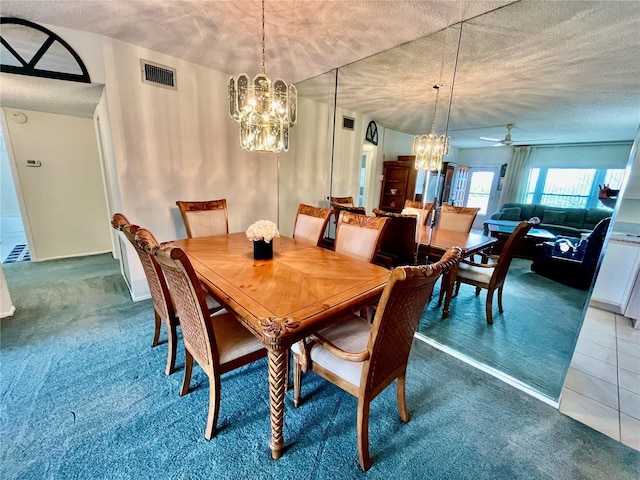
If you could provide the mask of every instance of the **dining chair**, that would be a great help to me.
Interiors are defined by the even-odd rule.
[[[355,206],[354,203],[353,197],[349,196],[350,197],[335,197],[331,196],[331,202],[332,206],[337,205],[351,207]]]
[[[469,232],[480,208],[472,207],[463,207],[447,205],[442,205],[441,208],[438,221],[438,228],[447,230],[451,230],[463,232]]]
[[[331,216],[335,210],[311,206],[310,205],[300,204],[297,213],[294,226],[293,237],[299,240],[307,241],[315,245],[319,245]]]
[[[400,214],[374,209],[373,211],[376,217],[384,217],[390,219],[382,234],[380,242],[379,251],[373,262],[377,263],[388,268],[403,265],[414,265],[416,262],[416,248],[417,216],[413,215]]]
[[[502,298],[504,285],[510,264],[525,235],[540,222],[539,218],[533,217],[527,221],[520,222],[509,236],[499,255],[494,255],[483,253],[478,254],[482,257],[481,264],[466,259],[460,260],[455,278],[455,297],[458,293],[462,282],[476,287],[476,297],[482,289],[487,289],[487,295],[485,308],[487,323],[493,324],[492,307],[494,293],[497,289],[498,311],[503,314],[503,307]]]
[[[411,215],[416,215],[418,218],[418,225],[427,225],[431,217],[432,213],[434,209],[434,202],[424,204],[420,202],[410,200],[406,200],[404,206],[403,210],[401,212],[402,214]]]
[[[431,296],[436,280],[444,271],[453,267],[460,260],[461,248],[455,247],[445,253],[439,262],[427,265],[395,267],[383,291],[372,324],[356,315],[351,314],[292,346],[294,357],[294,407],[299,407],[303,371],[311,370],[320,376],[338,386],[358,399],[357,418],[357,438],[360,467],[365,471],[371,467],[368,438],[369,430],[369,413],[371,401],[396,379],[397,381],[397,400],[401,420],[406,423],[410,420],[405,391],[407,363],[414,336],[425,307]]]
[[[178,322],[171,297],[163,275],[159,266],[155,260],[139,247],[134,238],[140,227],[130,223],[126,216],[120,213],[115,213],[112,218],[112,225],[116,230],[121,231],[134,248],[141,262],[149,287],[155,315],[155,326],[152,347],[156,347],[159,342],[162,321],[166,325],[168,350],[165,373],[170,376],[175,370],[175,366],[177,339],[177,328]],[[157,244],[155,237],[148,231],[148,242]]]
[[[148,229],[144,229],[130,223],[126,216],[120,213],[115,213],[112,219],[112,226],[117,230],[121,231],[134,248],[141,262],[149,288],[154,309],[155,325],[152,347],[158,346],[159,342],[161,323],[165,323],[167,334],[168,353],[165,373],[170,376],[175,370],[176,351],[178,339],[177,328],[180,322],[175,312],[174,302],[166,283],[164,276],[154,257],[150,255],[140,247],[136,241],[136,235],[144,236],[147,245],[159,245],[155,237]],[[222,310],[222,306],[214,297],[207,293],[206,298],[207,307],[210,313]]]
[[[180,319],[185,353],[185,373],[180,395],[184,396],[189,392],[194,358],[209,378],[209,407],[205,435],[208,441],[215,435],[220,406],[221,375],[253,362],[266,356],[266,350],[261,342],[227,310],[221,310],[210,316],[207,306],[204,292],[189,260],[185,253],[179,248],[168,245],[163,246],[147,242],[145,237],[138,234],[136,240],[141,248],[155,258],[163,272],[174,299],[177,313]]]
[[[335,245],[334,250],[338,253],[345,254],[368,262],[372,262],[378,250],[382,234],[389,220],[388,217],[373,217],[345,211],[341,211],[339,215],[337,223]]]
[[[228,223],[228,216],[226,199],[218,199],[220,200],[200,201],[175,201],[180,211],[186,229],[187,237],[190,238],[212,235],[224,234],[229,232]]]

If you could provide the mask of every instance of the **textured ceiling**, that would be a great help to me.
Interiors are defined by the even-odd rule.
[[[560,143],[633,140],[640,120],[640,1],[523,1],[508,5],[512,1],[356,1],[266,0],[266,74],[299,83],[300,93],[329,102],[327,87],[331,82],[321,73],[340,67],[337,105],[366,114],[382,125],[410,133],[429,133],[437,83],[441,83],[436,130],[444,130],[460,29],[458,22],[464,19],[449,122],[453,145],[463,147],[493,145],[479,140],[479,136],[503,138],[506,123],[516,123],[512,133],[515,143]],[[93,32],[156,50],[231,74],[245,72],[251,75],[260,71],[260,1],[179,1],[175,0],[95,1],[1,1],[0,15],[20,17],[37,23]],[[54,103],[55,94],[25,81],[12,85],[3,78],[0,93],[3,106],[25,100],[24,86],[35,104]],[[97,92],[85,89],[83,94],[95,99]]]

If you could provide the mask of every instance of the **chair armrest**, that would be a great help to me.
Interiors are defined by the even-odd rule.
[[[314,334],[310,337],[319,343],[331,353],[335,355],[344,360],[354,362],[361,362],[370,359],[370,352],[367,350],[360,352],[354,353],[345,351],[341,349],[333,344],[328,340],[318,334]]]

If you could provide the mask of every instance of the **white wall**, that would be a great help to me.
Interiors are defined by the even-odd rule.
[[[488,167],[497,166],[507,163],[511,155],[512,147],[485,147],[481,148],[458,149],[458,164],[471,167],[475,167],[484,166]]]
[[[32,259],[39,260],[107,252],[111,250],[110,232],[108,225],[109,216],[107,211],[93,123],[91,119],[24,110],[20,110],[28,117],[26,123],[7,122],[11,151],[13,155],[18,183],[23,196],[25,216],[24,221],[31,235],[30,250]],[[41,166],[35,168],[27,166],[27,160],[41,161]],[[5,108],[6,115],[9,119],[18,110]]]
[[[133,222],[150,229],[160,241],[186,237],[186,233],[175,202],[179,200],[202,200],[227,198],[230,232],[243,231],[257,219],[278,220],[277,156],[273,154],[243,152],[239,146],[238,127],[228,114],[227,86],[228,75],[136,46],[104,37],[103,44],[108,118],[112,147],[109,169],[117,172],[115,180],[121,198],[113,203]],[[140,58],[177,69],[177,92],[141,83]],[[141,269],[137,268],[138,259],[130,252],[128,256],[132,280],[132,294],[135,299],[145,296],[147,292]]]
[[[400,156],[412,155],[412,148],[415,135],[411,135],[386,128],[384,131],[384,160],[396,160]]]

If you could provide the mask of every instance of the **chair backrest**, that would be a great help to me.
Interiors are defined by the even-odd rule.
[[[537,217],[533,217],[527,221],[520,222],[506,240],[505,244],[500,253],[498,261],[498,265],[494,268],[489,284],[489,288],[496,286],[503,282],[506,277],[510,264],[522,241],[526,234],[533,228],[540,224],[540,219]]]
[[[127,218],[119,213],[115,213],[112,219],[112,226],[117,230],[121,231],[127,239],[133,246],[141,262],[147,280],[151,295],[154,308],[158,315],[164,319],[169,319],[174,317],[175,313],[172,299],[164,277],[159,266],[153,257],[141,248],[136,241],[136,237],[140,232],[145,237],[147,244],[157,246],[158,242],[151,232],[136,225],[129,224]]]
[[[349,206],[338,204],[332,204],[332,206],[337,216],[342,211],[363,215],[366,215],[366,211],[365,207],[355,206]]]
[[[218,199],[220,200],[200,201],[176,201],[176,205],[179,207],[185,226],[188,239],[189,238],[229,233],[228,224],[228,216],[226,199]]]
[[[480,208],[470,207],[464,207],[445,205],[442,204],[438,222],[438,228],[463,232],[469,232]]]
[[[415,263],[416,247],[417,216],[400,214],[374,209],[373,211],[376,217],[385,217],[390,219],[382,234],[379,249],[380,254],[389,257],[393,267],[400,265],[411,265]]]
[[[299,240],[303,240],[318,245],[321,240],[333,211],[332,209],[327,209],[301,204],[298,209],[294,226],[293,237]]]
[[[578,246],[578,250],[584,249],[582,258],[583,263],[597,263],[611,220],[611,216],[603,219],[595,226],[593,230]]]
[[[351,197],[331,197],[331,202],[332,206],[338,205],[343,206],[351,207],[355,206],[354,204],[353,197],[349,196]]]
[[[418,225],[426,225],[431,217],[432,212],[434,208],[434,202],[430,203],[422,204],[422,202],[418,202],[409,200],[406,199],[404,207],[401,213],[407,215],[416,215],[418,218]]]
[[[439,261],[433,264],[416,266],[404,266],[395,268],[392,272],[389,280],[384,289],[377,307],[367,348],[371,356],[364,366],[360,383],[361,389],[374,390],[385,383],[393,373],[406,366],[414,335],[426,305],[431,297],[435,283],[442,273],[453,267],[459,262],[462,251],[459,247],[453,247],[445,253]]]
[[[388,221],[388,217],[373,217],[349,212],[345,211],[341,211],[338,218],[335,243],[335,251],[341,253],[370,262],[374,259],[375,255],[378,250],[382,234]]]
[[[204,293],[191,264],[185,253],[179,248],[168,245],[162,246],[147,242],[145,237],[141,236],[139,231],[136,241],[140,247],[155,258],[164,275],[175,302],[176,310],[180,320],[182,335],[185,346],[200,365],[205,369],[214,370],[219,363],[219,359],[212,326],[208,319],[208,311]]]

